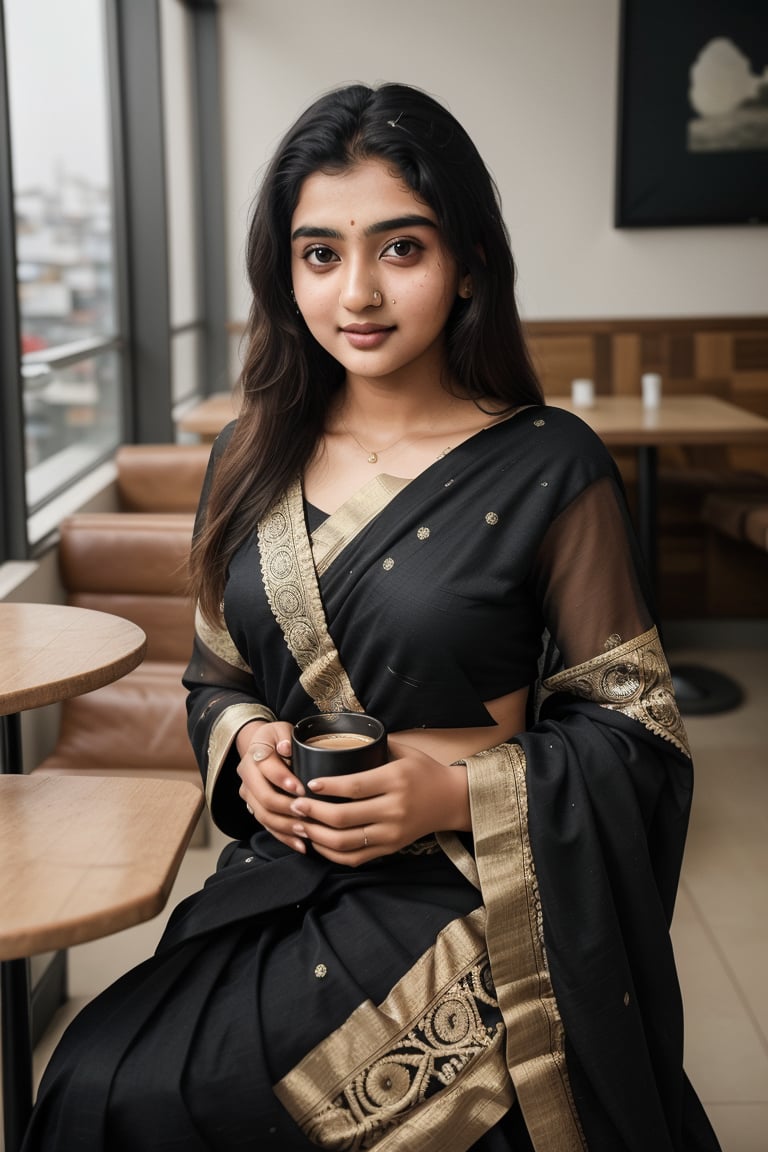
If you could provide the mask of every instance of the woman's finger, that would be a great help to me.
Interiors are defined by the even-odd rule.
[[[286,763],[283,753],[285,742],[280,742],[275,746],[263,741],[254,741],[248,748],[238,767],[238,773],[250,788],[257,789],[259,778],[266,780],[272,788],[295,795],[304,795],[304,787]]]

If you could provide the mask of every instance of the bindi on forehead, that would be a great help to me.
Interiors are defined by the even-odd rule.
[[[353,227],[354,227],[355,223],[355,221],[356,220],[352,219],[350,221],[350,226]]]

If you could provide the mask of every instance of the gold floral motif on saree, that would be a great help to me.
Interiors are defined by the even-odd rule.
[[[311,550],[304,520],[301,484],[297,481],[276,502],[259,524],[258,535],[263,581],[270,607],[283,633],[288,648],[301,670],[300,683],[321,712],[340,711],[364,711],[356,697],[327,628]]]
[[[670,671],[655,626],[629,641],[622,643],[619,636],[611,636],[606,651],[586,662],[563,671],[545,680],[542,686],[550,692],[564,690],[609,709],[621,712],[638,721],[654,734],[668,741],[689,757],[690,751],[686,733],[674,696]]]
[[[426,1152],[460,1152],[491,1128],[511,1106],[515,1096],[504,1065],[503,1046],[504,1029],[483,941],[483,913],[481,909],[446,926],[435,943],[397,984],[382,1005],[362,1004],[344,1025],[323,1042],[274,1088],[312,1143],[335,1152],[396,1152],[419,1148]]]

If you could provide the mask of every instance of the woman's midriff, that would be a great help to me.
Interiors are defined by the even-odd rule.
[[[390,733],[392,739],[417,748],[442,763],[450,763],[503,743],[524,730],[528,689],[524,688],[484,704],[495,722],[495,726],[466,728],[414,729]]]

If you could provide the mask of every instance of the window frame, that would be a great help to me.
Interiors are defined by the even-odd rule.
[[[113,196],[113,244],[115,256],[115,336],[84,342],[83,356],[111,352],[120,357],[123,432],[122,443],[172,442],[176,439],[172,393],[172,341],[190,326],[171,327],[164,128],[159,0],[102,0],[105,16],[107,80]],[[27,508],[23,397],[24,371],[45,360],[52,366],[77,362],[76,350],[64,345],[21,358],[15,221],[4,10],[0,0],[0,485],[0,562],[34,559],[48,543],[45,539],[29,541],[31,510]],[[227,298],[217,0],[177,0],[192,15],[192,113],[201,180],[196,224],[200,258],[200,319],[193,324],[201,337],[200,378],[196,386],[196,397],[224,388],[228,375]],[[83,475],[66,480],[63,489],[77,486]],[[45,503],[54,503],[62,492],[50,494]]]

